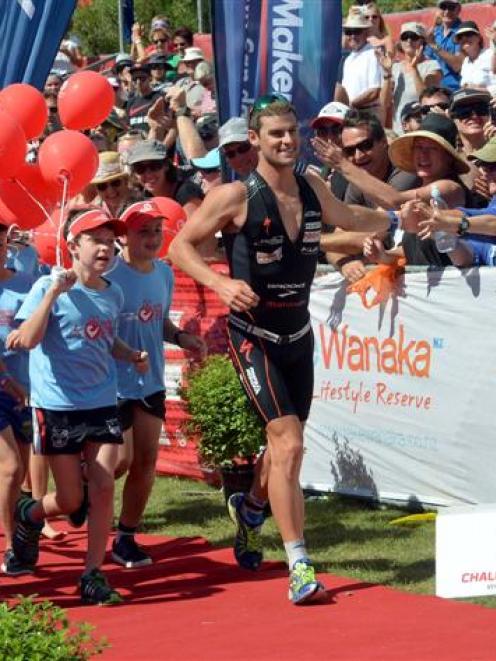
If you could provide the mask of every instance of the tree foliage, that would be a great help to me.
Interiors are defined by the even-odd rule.
[[[436,5],[434,0],[376,0],[376,2],[383,14],[387,13],[409,11],[427,8],[432,8]],[[352,0],[343,0],[342,4],[343,6],[343,15],[346,15],[350,6],[357,3]],[[461,0],[464,3],[474,0]]]

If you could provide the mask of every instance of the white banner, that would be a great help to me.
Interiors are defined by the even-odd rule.
[[[365,309],[358,294],[346,295],[346,284],[340,275],[333,273],[318,277],[314,281],[310,306],[315,337],[315,374],[314,401],[305,432],[306,449],[302,472],[302,485],[307,488],[406,502],[445,505],[460,503],[487,503],[496,501],[496,435],[495,431],[496,335],[493,324],[496,310],[496,269],[483,268],[460,271],[453,269],[408,273],[399,283],[398,291],[386,305]]]

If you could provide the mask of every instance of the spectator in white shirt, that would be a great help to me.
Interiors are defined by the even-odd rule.
[[[496,77],[492,72],[492,62],[493,52],[492,48],[483,49],[483,38],[475,21],[466,21],[461,23],[455,35],[455,41],[460,45],[461,51],[465,56],[461,70],[461,78],[460,87],[482,88],[486,88],[492,85],[496,82]]]

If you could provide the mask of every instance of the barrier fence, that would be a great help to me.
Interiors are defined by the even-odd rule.
[[[454,268],[442,270],[410,270],[398,280],[395,292],[386,304],[365,309],[358,294],[347,295],[344,278],[328,269],[320,270],[313,283],[310,307],[315,338],[315,377],[314,400],[305,432],[305,453],[301,478],[303,487],[379,499],[440,505],[493,502],[496,498],[494,471],[496,460],[492,412],[493,388],[496,383],[495,339],[491,323],[496,300],[496,270],[487,268],[460,271]],[[209,479],[199,464],[195,444],[181,429],[186,413],[178,393],[185,366],[183,353],[167,346],[166,374],[168,415],[158,463],[158,472]],[[183,275],[178,275],[171,317],[183,327],[199,329],[216,351],[225,351],[225,309],[215,296]],[[226,264],[218,264],[214,267],[227,272]]]

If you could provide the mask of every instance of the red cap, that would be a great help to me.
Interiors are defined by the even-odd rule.
[[[83,213],[74,220],[70,226],[67,238],[68,241],[74,240],[74,238],[83,232],[92,231],[102,226],[107,225],[111,227],[115,233],[116,236],[120,236],[126,233],[126,225],[120,220],[109,216],[106,212],[100,209],[92,209]]]
[[[153,201],[149,200],[138,202],[132,204],[121,214],[120,219],[127,227],[135,227],[140,226],[148,220],[157,218],[164,219],[164,215]]]

